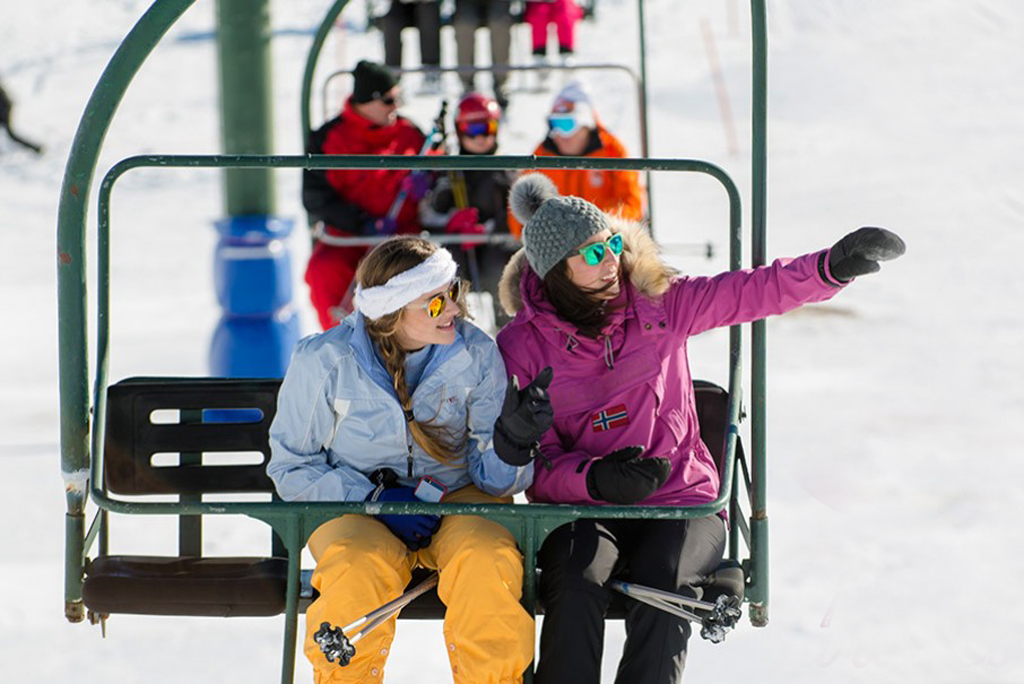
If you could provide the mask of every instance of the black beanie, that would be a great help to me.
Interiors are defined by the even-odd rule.
[[[356,66],[353,72],[354,80],[354,86],[352,98],[352,102],[358,104],[365,103],[381,97],[390,90],[397,85],[398,81],[394,74],[387,66],[362,59]]]

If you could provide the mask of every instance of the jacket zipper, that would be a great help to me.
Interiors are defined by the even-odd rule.
[[[409,479],[413,477],[413,442],[411,432],[407,429],[406,435],[407,437],[407,446],[408,452],[407,456],[408,474]]]

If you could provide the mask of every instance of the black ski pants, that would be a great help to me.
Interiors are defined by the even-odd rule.
[[[604,586],[610,578],[621,578],[638,584],[697,598],[701,595],[698,585],[719,566],[724,553],[726,537],[724,521],[718,515],[689,520],[580,520],[556,529],[545,541],[538,555],[538,565],[542,570],[539,589],[544,606],[539,662],[535,680],[536,684],[599,684],[604,637],[604,619],[614,591]],[[674,684],[681,681],[690,629],[689,621],[627,598],[626,641],[615,684]]]
[[[478,27],[488,27],[490,35],[491,63],[496,66],[507,66],[509,62],[512,20],[509,0],[459,0],[456,4],[453,20],[456,38],[458,62],[460,66],[475,66],[475,32]],[[475,74],[464,74],[460,75],[465,90],[476,90]],[[492,78],[496,92],[502,88],[507,79],[507,73],[495,73]]]
[[[402,68],[403,43],[401,35],[403,28],[416,26],[419,33],[421,65],[438,67],[441,61],[440,34],[440,3],[435,0],[426,0],[418,2],[403,2],[393,0],[389,11],[382,19],[382,28],[384,36],[385,65],[395,68]]]

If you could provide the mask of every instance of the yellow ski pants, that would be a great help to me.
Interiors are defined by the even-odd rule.
[[[315,684],[333,684],[381,681],[396,627],[393,617],[356,643],[356,654],[346,668],[327,661],[312,637],[325,620],[338,628],[346,625],[404,593],[415,566],[439,570],[438,595],[447,608],[443,631],[455,684],[520,683],[523,673],[534,658],[534,621],[521,605],[523,562],[513,537],[503,525],[477,516],[445,516],[427,548],[412,552],[377,519],[361,515],[346,515],[323,524],[312,534],[308,545],[316,563],[311,585],[321,593],[307,610],[304,651],[313,665]],[[511,503],[511,498],[498,499],[469,486],[446,495],[445,503]]]

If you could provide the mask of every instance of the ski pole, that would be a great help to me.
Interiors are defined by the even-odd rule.
[[[447,100],[443,100],[440,111],[419,152],[419,156],[424,156],[432,150],[437,149],[443,144],[446,138],[445,121],[448,104]],[[395,222],[407,198],[408,193],[404,188],[400,188],[386,215],[390,222]],[[413,171],[412,174],[423,173],[419,171]]]
[[[456,208],[461,210],[469,207],[467,184],[464,173],[460,171],[451,171],[450,176],[453,196]],[[468,248],[464,248],[467,254],[468,264],[472,289],[478,292],[480,291],[480,276],[477,255],[475,246],[468,246]]]
[[[724,640],[727,632],[734,628],[742,614],[739,597],[724,594],[719,595],[714,602],[704,601],[657,589],[616,580],[612,580],[607,584],[612,588],[636,600],[674,615],[702,625],[701,636],[705,639],[717,644]],[[706,615],[701,615],[696,611],[703,611]]]
[[[419,596],[435,587],[438,582],[438,573],[435,572],[414,588],[344,627],[332,627],[331,623],[324,621],[314,635],[314,639],[329,662],[338,661],[340,667],[347,666],[356,653],[355,644]],[[360,627],[363,627],[349,638],[345,633]]]

